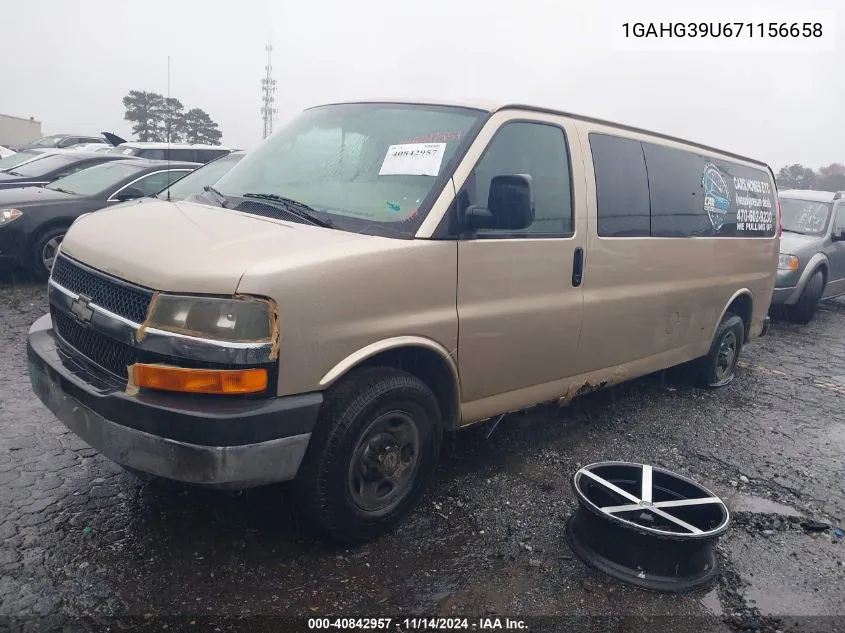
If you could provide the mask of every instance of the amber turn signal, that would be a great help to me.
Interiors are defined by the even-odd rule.
[[[192,393],[215,394],[245,394],[263,392],[267,389],[268,378],[266,369],[257,368],[238,370],[193,369],[150,364],[135,363],[133,375],[136,385],[141,388]]]

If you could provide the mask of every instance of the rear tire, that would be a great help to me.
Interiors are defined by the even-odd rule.
[[[304,515],[324,536],[343,543],[359,543],[373,539],[391,530],[410,512],[431,479],[439,456],[442,433],[440,413],[436,398],[429,387],[415,376],[398,370],[377,367],[360,370],[344,380],[329,392],[297,478],[293,483],[293,492]]]
[[[700,386],[711,388],[716,388],[728,385],[734,378],[736,365],[744,342],[745,327],[742,319],[737,315],[727,312],[716,331],[709,353],[697,361],[694,366],[694,382]]]
[[[38,235],[33,245],[32,262],[32,269],[34,277],[39,281],[45,281],[49,278],[52,266],[52,262],[55,258],[62,240],[68,229],[69,228],[65,226],[50,228]]]
[[[813,318],[816,312],[817,306],[824,292],[824,276],[821,270],[816,270],[812,275],[809,281],[803,291],[797,303],[789,308],[789,312],[790,320],[796,323],[804,325],[808,324]]]

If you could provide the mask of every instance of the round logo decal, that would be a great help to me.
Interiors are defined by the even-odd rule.
[[[702,184],[704,191],[704,209],[708,215],[714,230],[719,231],[724,224],[730,205],[730,193],[727,182],[717,167],[711,163],[706,163],[702,179]]]

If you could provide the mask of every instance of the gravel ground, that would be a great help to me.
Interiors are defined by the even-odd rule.
[[[280,486],[238,493],[205,491],[173,484],[142,483],[93,451],[64,428],[31,393],[26,370],[24,337],[30,324],[47,309],[44,286],[5,277],[0,288],[0,630],[308,630],[301,617],[471,616],[470,627],[481,617],[529,617],[531,630],[813,631],[845,629],[845,547],[827,530],[812,533],[804,527],[810,519],[838,527],[845,519],[845,334],[845,303],[827,302],[809,327],[775,322],[769,336],[745,348],[738,378],[725,389],[709,391],[688,387],[673,374],[653,376],[579,399],[568,408],[551,407],[505,418],[487,440],[485,426],[459,434],[446,448],[437,479],[420,506],[395,533],[359,548],[334,547],[317,540],[299,523]],[[579,465],[613,459],[650,463],[691,476],[725,498],[735,518],[717,548],[723,572],[716,586],[704,592],[677,596],[645,592],[611,581],[584,566],[568,548],[562,528],[575,504],[568,480]]]

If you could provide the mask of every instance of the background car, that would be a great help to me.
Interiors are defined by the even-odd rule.
[[[65,233],[73,221],[83,214],[126,201],[152,195],[199,166],[195,163],[151,161],[142,159],[120,159],[114,160],[78,171],[43,187],[27,187],[0,191],[0,261],[29,268],[40,280],[48,277],[55,255]]]
[[[136,156],[153,159],[164,160],[178,160],[205,163],[230,153],[230,149],[225,147],[208,145],[153,142],[124,142],[114,147],[111,152],[121,154],[125,156]]]
[[[238,162],[243,158],[245,152],[237,151],[216,159],[202,166],[166,187],[156,195],[158,199],[176,201],[186,199],[192,195],[204,193],[205,188],[213,185]]]
[[[30,149],[12,153],[4,158],[0,158],[0,173],[6,172],[18,166],[52,153],[65,153],[74,150],[66,149],[61,150],[55,149]]]
[[[78,151],[86,151],[103,152],[107,152],[114,148],[111,144],[98,143],[83,143],[85,144],[75,145],[71,149]]]
[[[53,153],[16,166],[0,174],[0,189],[28,186],[41,186],[80,170],[104,162],[121,159],[119,155],[97,152],[80,152],[72,151]]]
[[[109,132],[104,132],[99,136],[87,134],[52,134],[39,139],[30,143],[26,143],[22,145],[13,145],[8,148],[18,151],[23,149],[44,148],[56,148],[60,149],[65,148],[72,147],[86,143],[95,143],[109,146],[116,145],[125,142],[122,138]]]
[[[777,278],[772,303],[773,308],[784,311],[794,322],[806,324],[812,320],[819,301],[845,294],[845,192],[830,192],[806,190],[784,190],[779,192],[779,200],[781,205],[783,234],[781,239]]]

